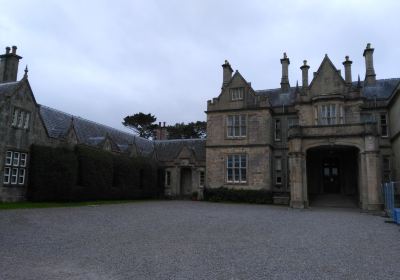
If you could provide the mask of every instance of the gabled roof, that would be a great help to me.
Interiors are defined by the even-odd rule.
[[[175,140],[158,140],[154,141],[156,154],[158,160],[163,161],[172,161],[176,159],[181,151],[185,147],[192,151],[194,153],[196,160],[201,161],[205,161],[205,153],[206,155],[205,149],[206,139],[177,139]]]
[[[40,109],[40,113],[49,136],[53,138],[64,138],[72,124],[73,124],[79,143],[84,143],[90,145],[97,145],[109,137],[122,151],[126,151],[130,145],[136,145],[139,155],[150,156],[153,154],[154,150],[153,144],[151,140],[144,139],[135,135],[112,128],[108,126],[91,121],[78,117],[63,112],[43,105],[39,105]]]
[[[318,78],[318,77],[321,72],[324,65],[327,64],[331,67],[342,82],[344,84],[345,84],[345,80],[343,78],[339,73],[338,69],[335,66],[330,59],[327,54],[326,54],[319,67],[317,71],[316,70],[316,74],[313,78],[310,84],[309,83],[309,88],[311,88],[313,84]]]

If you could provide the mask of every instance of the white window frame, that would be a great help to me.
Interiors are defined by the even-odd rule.
[[[237,87],[239,88],[234,88],[230,89],[231,99],[232,101],[243,100],[244,92],[244,88],[242,87]]]
[[[16,127],[18,123],[19,110],[18,108],[14,108],[12,123],[13,124],[11,125]]]
[[[3,182],[5,184],[10,184],[11,174],[11,167],[7,167],[9,166],[5,167],[4,171],[4,175]]]
[[[3,181],[3,185],[24,185],[26,180],[26,169],[28,157],[28,153],[13,151],[6,151],[5,162]]]
[[[227,137],[230,138],[243,138],[247,136],[247,115],[243,114],[239,114],[237,115],[228,115],[227,118]]]
[[[226,181],[227,183],[238,184],[242,184],[247,183],[248,175],[248,159],[246,154],[232,154],[227,156],[226,163]]]
[[[29,128],[30,114],[31,113],[27,112],[25,114],[24,127],[22,128],[27,129]]]
[[[293,128],[291,127],[297,126],[299,121],[298,118],[288,118],[287,123],[288,129]]]
[[[338,112],[336,104],[324,104],[320,106],[319,115],[319,124],[322,125],[335,125],[337,124],[338,116],[337,114]]]

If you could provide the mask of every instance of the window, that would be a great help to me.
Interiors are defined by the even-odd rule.
[[[6,185],[8,184],[15,185],[24,185],[25,183],[26,172],[27,160],[27,153],[16,152],[12,151],[7,151],[5,158],[5,163],[3,183]]]
[[[242,100],[243,98],[243,96],[244,88],[232,88],[234,89],[230,89],[231,99],[233,101],[238,100]]]
[[[281,121],[278,119],[276,119],[275,122],[275,141],[280,141],[281,139],[282,134],[281,131]]]
[[[245,155],[228,155],[227,160],[227,182],[232,183],[246,183],[247,179],[247,156]]]
[[[380,119],[381,135],[383,137],[388,137],[388,133],[387,116],[385,112],[384,114],[380,114]]]
[[[275,160],[275,182],[277,185],[281,185],[282,183],[282,158],[280,157],[276,157]]]
[[[171,173],[170,171],[166,171],[165,174],[165,184],[166,186],[170,186],[171,184]]]
[[[298,125],[298,119],[296,118],[288,118],[288,128],[290,128]]]
[[[227,123],[227,133],[228,137],[245,137],[246,135],[246,115],[230,115],[232,116],[228,116]]]
[[[13,113],[12,124],[10,124],[14,127],[19,128],[29,129],[30,113],[21,109],[17,108],[15,108]]]
[[[330,104],[326,105],[322,105],[320,108],[320,125],[333,125],[337,123],[336,112],[336,104]]]
[[[388,156],[383,156],[382,161],[383,176],[383,180],[384,182],[388,182],[391,181],[391,166],[390,157]]]
[[[200,186],[204,186],[205,184],[205,173],[204,171],[200,171],[199,176],[199,184]]]

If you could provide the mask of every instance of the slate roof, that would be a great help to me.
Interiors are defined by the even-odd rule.
[[[375,99],[375,97],[378,99],[388,99],[399,84],[400,82],[400,78],[393,78],[391,79],[380,79],[375,81],[377,82],[373,85],[368,85],[364,86],[364,82],[360,82],[362,89],[360,94],[368,99]],[[272,107],[287,106],[293,105],[296,100],[296,87],[291,87],[287,93],[282,93],[281,88],[263,90],[259,90],[255,91],[256,95],[264,96],[268,97]],[[358,82],[356,81],[351,83],[355,87],[357,86]],[[301,90],[301,87],[298,88]]]
[[[161,161],[171,161],[177,158],[180,152],[185,146],[194,153],[196,160],[201,161],[205,161],[206,152],[205,149],[206,139],[178,139],[174,140],[158,140],[154,141],[157,159]]]
[[[360,83],[362,87],[362,95],[368,99],[388,99],[392,94],[395,89],[400,82],[400,78],[394,78],[390,79],[378,79],[374,85],[370,85],[364,86],[364,82],[360,82]],[[354,82],[352,84],[356,87],[358,82]]]
[[[18,82],[14,82],[0,83],[0,99],[5,98],[3,97],[8,96],[15,92],[15,91],[18,87],[20,85],[20,81],[16,81]]]
[[[146,156],[151,156],[154,151],[154,149],[152,141],[136,136],[132,134],[115,129],[105,125],[101,124],[68,114],[52,108],[40,104],[40,113],[46,128],[50,137],[55,138],[62,138],[66,136],[72,124],[74,128],[79,142],[95,146],[104,141],[107,136],[115,143],[121,151],[127,151],[130,145],[136,144],[138,154]]]
[[[296,100],[296,87],[291,87],[288,92],[284,93],[283,94],[281,88],[263,90],[259,90],[255,91],[256,95],[263,96],[267,96],[269,99],[270,103],[272,107],[276,107],[284,105],[287,106],[293,105]],[[301,89],[301,87],[298,88]]]

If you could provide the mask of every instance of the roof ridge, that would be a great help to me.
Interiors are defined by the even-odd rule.
[[[157,140],[152,140],[156,143],[169,142],[181,142],[185,141],[183,142],[196,141],[203,141],[207,140],[204,138],[187,138],[189,139],[185,138],[187,139],[173,139]]]

